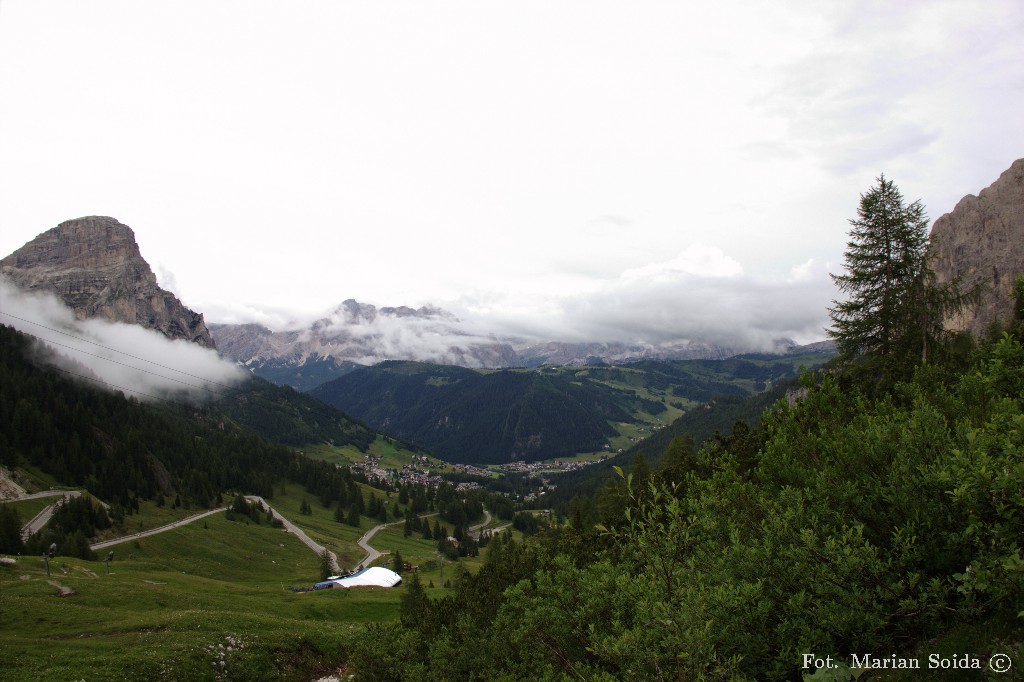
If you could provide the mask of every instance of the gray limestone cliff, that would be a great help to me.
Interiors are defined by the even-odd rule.
[[[51,291],[64,301],[79,319],[99,317],[114,321],[136,324],[159,331],[170,339],[184,339],[209,348],[215,347],[202,315],[186,308],[175,295],[159,287],[155,274],[142,256],[131,229],[112,218],[92,216],[67,221],[43,233],[0,261],[0,274],[23,289]]]
[[[969,331],[975,335],[984,335],[993,323],[1006,324],[1013,318],[1012,286],[1016,276],[1024,273],[1024,159],[1018,159],[991,185],[976,196],[968,195],[959,201],[953,211],[937,219],[932,228],[930,253],[938,282],[947,282],[960,275],[966,287],[982,284],[982,300],[978,306],[946,321],[946,328]]]

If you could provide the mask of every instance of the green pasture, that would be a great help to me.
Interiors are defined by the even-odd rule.
[[[308,457],[333,463],[337,465],[346,466],[352,463],[361,463],[366,461],[366,454],[351,446],[335,446],[324,443],[308,444],[303,447],[303,453]],[[379,436],[370,445],[368,453],[380,457],[380,465],[385,468],[396,469],[401,469],[405,464],[412,464],[414,452],[385,437]],[[430,468],[439,472],[453,471],[453,466],[431,457]]]
[[[319,558],[292,535],[266,525],[227,520],[225,514],[217,514],[178,529],[116,547],[108,576],[104,564],[57,556],[49,562],[52,576],[48,578],[40,558],[20,558],[14,566],[0,566],[0,640],[0,668],[3,679],[64,680],[214,680],[220,655],[224,653],[224,679],[310,679],[313,672],[325,672],[323,661],[340,661],[339,642],[358,624],[395,618],[401,589],[365,588],[296,593],[287,588],[312,585],[319,577]]]

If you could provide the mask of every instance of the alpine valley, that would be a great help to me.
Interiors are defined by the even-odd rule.
[[[209,323],[160,286],[128,227],[108,217],[69,219],[0,261],[0,678],[16,680],[667,680],[920,679],[897,669],[935,661],[930,679],[1016,679],[1024,652],[1024,252],[1024,166],[1023,159],[935,224],[931,243],[891,180],[863,194],[849,254],[887,257],[881,270],[868,258],[849,257],[847,283],[868,302],[832,331],[838,345],[721,348],[687,338],[659,346],[526,340],[482,332],[439,308],[378,307],[349,300],[310,326],[291,330]],[[372,571],[389,582],[347,586]],[[903,238],[881,239],[894,224]]]

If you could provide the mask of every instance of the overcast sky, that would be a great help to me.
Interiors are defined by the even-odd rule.
[[[0,5],[0,256],[66,219],[88,215],[110,215],[130,226],[163,285],[212,322],[304,320],[351,297],[378,306],[437,304],[483,326],[573,340],[664,340],[693,337],[725,342],[732,335],[821,339],[833,290],[826,273],[837,272],[858,198],[882,171],[912,200],[921,198],[933,220],[991,183],[1024,151],[1024,5],[1019,0],[783,2],[346,2],[1,0]]]

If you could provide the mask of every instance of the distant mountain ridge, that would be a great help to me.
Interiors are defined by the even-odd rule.
[[[662,344],[590,343],[543,342],[476,332],[449,311],[428,306],[415,309],[403,306],[380,308],[348,299],[329,314],[303,329],[275,331],[258,324],[210,324],[210,330],[221,353],[265,378],[305,390],[346,374],[359,366],[369,366],[388,360],[414,361],[481,369],[528,368],[545,365],[578,366],[598,363],[619,364],[644,360],[664,360],[723,359],[741,354],[749,349],[724,347],[688,340]],[[779,340],[774,350],[780,354],[798,351],[802,348],[789,340]]]
[[[173,294],[159,287],[155,274],[142,256],[131,228],[110,217],[92,216],[66,221],[40,235],[0,261],[0,273],[22,289],[47,291],[56,294],[75,314],[78,319],[103,318],[111,321],[135,324],[158,331],[168,338],[186,340],[208,348],[215,346],[201,314],[189,309]]]

